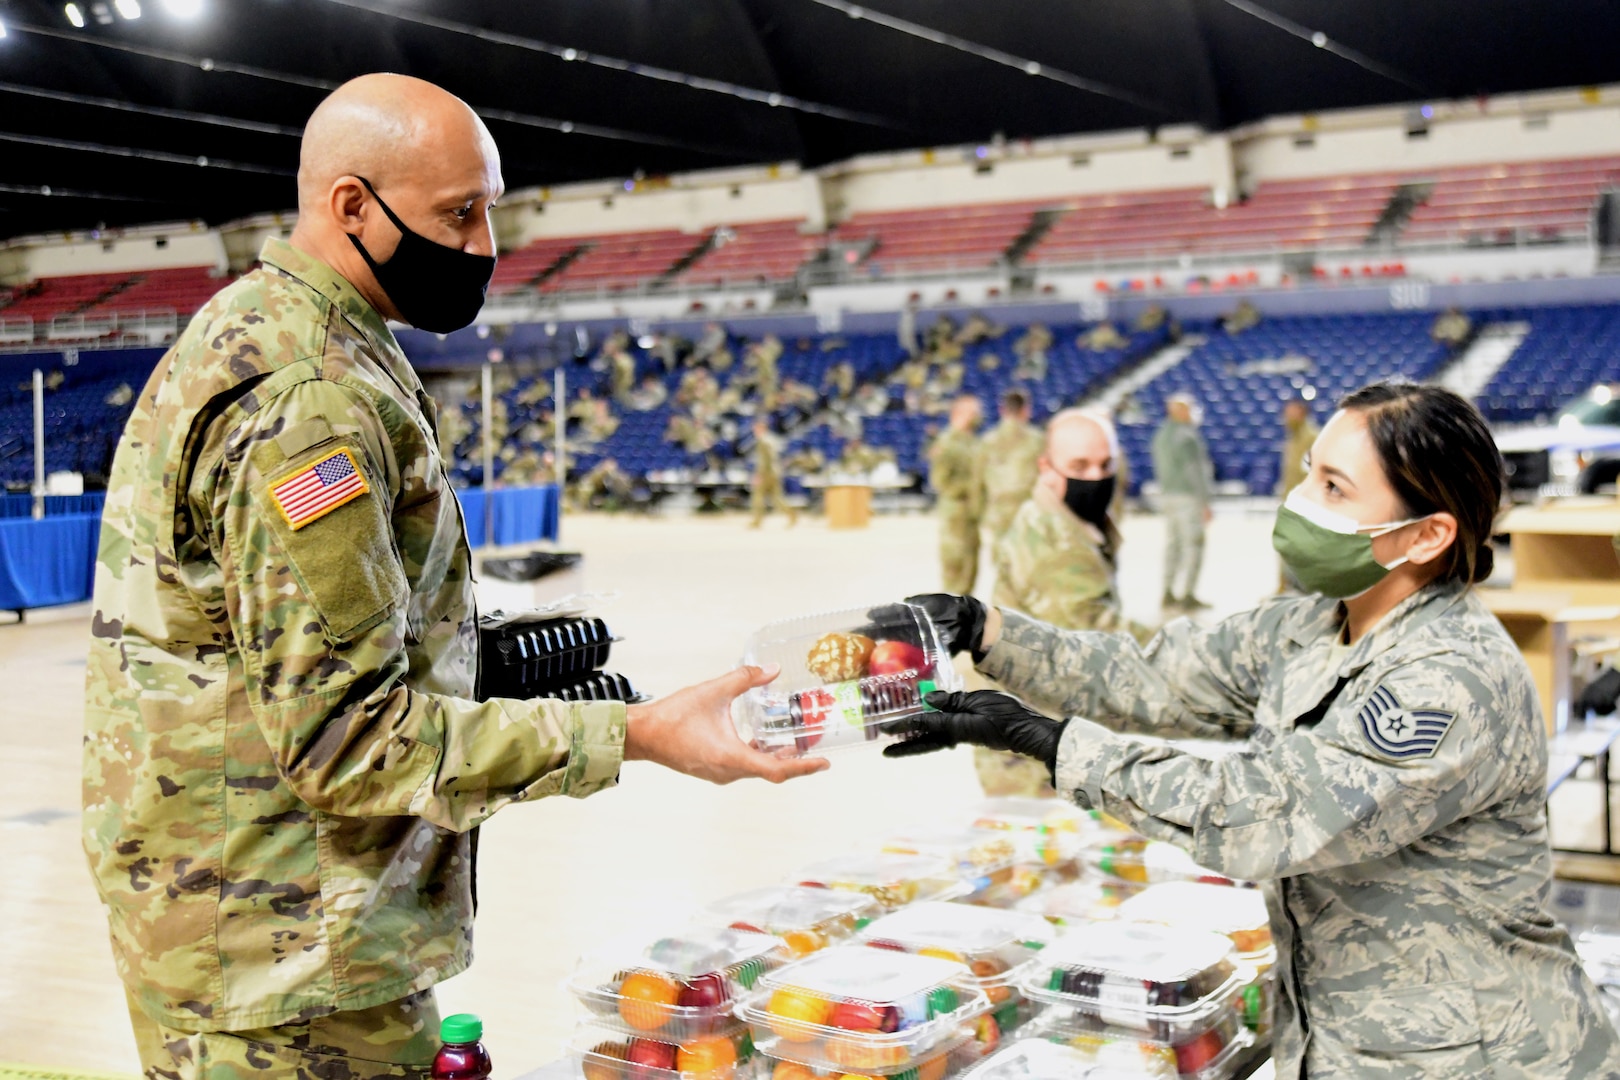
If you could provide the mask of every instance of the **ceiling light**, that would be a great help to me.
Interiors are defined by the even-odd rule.
[[[98,25],[110,25],[115,21],[111,10],[106,3],[98,3],[90,4],[90,11]]]
[[[83,12],[77,3],[67,3],[64,8],[65,15],[69,22],[76,28],[83,28],[85,25],[85,20]]]
[[[7,35],[6,27],[3,20],[0,20],[0,39],[4,39]]]
[[[122,18],[133,21],[139,19],[141,15],[141,8],[138,0],[114,0],[114,8]]]
[[[180,18],[192,18],[201,14],[203,7],[202,0],[162,0],[165,10],[170,14]]]

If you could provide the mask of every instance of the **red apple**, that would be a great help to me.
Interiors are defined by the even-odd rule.
[[[846,1001],[835,1005],[828,1022],[830,1026],[852,1031],[874,1032],[897,1029],[898,1015],[891,1017],[887,1014],[896,1012],[890,1007],[882,1007],[854,1001]]]
[[[1218,1057],[1225,1048],[1218,1030],[1210,1030],[1191,1042],[1176,1046],[1177,1071],[1184,1075],[1195,1074]]]
[[[868,673],[873,676],[915,671],[920,675],[925,674],[928,666],[925,653],[919,647],[900,641],[881,641],[875,645],[868,661]]]
[[[676,1005],[682,1008],[716,1008],[723,1005],[729,999],[724,978],[719,973],[708,973],[685,980],[681,985]]]
[[[631,1063],[630,1076],[636,1080],[652,1080],[651,1070],[673,1071],[676,1067],[677,1045],[645,1039],[632,1039],[628,1047],[627,1060]]]
[[[868,947],[890,951],[903,952],[907,951],[905,947],[898,943],[887,939],[872,939],[866,943]]]

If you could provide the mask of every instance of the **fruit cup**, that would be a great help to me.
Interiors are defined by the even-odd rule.
[[[1274,966],[1276,956],[1264,894],[1258,889],[1238,888],[1187,881],[1162,883],[1148,887],[1119,906],[1117,916],[1123,921],[1156,923],[1219,933],[1230,939],[1241,963],[1262,971]]]
[[[1081,859],[1093,872],[1133,885],[1142,886],[1171,881],[1196,881],[1219,885],[1237,884],[1231,879],[1197,865],[1187,853],[1174,845],[1129,834],[1110,836],[1087,845],[1081,852]]]
[[[1222,1021],[1237,1019],[1236,998],[1252,974],[1237,963],[1230,940],[1216,933],[1117,921],[1074,928],[1043,952],[1022,985],[1027,996],[1072,1015],[1073,1024],[1088,1029],[1104,1026],[1142,1033],[1155,1040],[1179,1046],[1194,1040]]]
[[[980,829],[926,828],[912,830],[892,836],[884,842],[882,850],[889,853],[938,856],[954,863],[957,873],[968,884],[969,892],[963,899],[969,903],[984,903],[993,906],[1007,906],[1038,888],[1043,883],[1039,873],[1023,872],[1017,864],[1015,842],[1006,833]]]
[[[752,1028],[756,1044],[766,1054],[814,1068],[863,1075],[891,1075],[934,1056],[941,1046],[966,1031],[971,1035],[973,1022],[989,1010],[989,1000],[965,966],[950,960],[877,949],[843,946],[825,950],[762,976],[757,991],[740,1006],[739,1015]]]
[[[806,616],[770,623],[751,636],[745,648],[744,663],[780,665],[781,673],[771,684],[742,694],[733,706],[733,717],[741,736],[763,750],[782,755],[800,755],[894,740],[882,730],[883,725],[925,712],[922,698],[932,690],[958,690],[962,684],[936,627],[922,608],[907,604],[886,605]]]
[[[801,886],[771,886],[735,895],[708,906],[701,917],[739,930],[770,934],[781,939],[795,959],[850,938],[866,922],[882,914],[883,909],[873,897],[858,892]]]
[[[873,947],[950,960],[966,964],[990,1003],[991,1012],[976,1021],[979,1044],[989,1049],[1021,1025],[1032,1012],[1020,988],[1021,981],[1031,973],[1040,951],[1057,938],[1052,926],[1038,916],[953,903],[932,902],[914,905],[876,920],[862,930],[857,940]]]
[[[841,856],[806,867],[798,877],[802,886],[857,892],[871,896],[886,913],[917,901],[951,899],[967,894],[971,886],[961,878],[954,864],[939,856],[878,853],[871,855]]]
[[[1055,926],[1065,928],[1113,919],[1123,901],[1137,891],[1137,887],[1092,875],[1077,881],[1062,883],[1040,891],[1019,902],[1016,911],[1042,916]]]
[[[788,953],[780,939],[762,934],[726,929],[690,928],[639,949],[621,948],[582,959],[569,983],[569,989],[598,1022],[609,1024],[631,1035],[643,1035],[681,1044],[722,1031],[733,1024],[734,1003],[753,989],[760,976],[788,960]]]
[[[1105,1078],[1145,1076],[1160,1080],[1228,1080],[1246,1051],[1254,1045],[1254,1035],[1242,1025],[1236,1009],[1226,1009],[1213,1016],[1208,1026],[1194,1034],[1184,1034],[1172,1039],[1160,1039],[1133,1030],[1106,1025],[1094,1017],[1057,1008],[1047,1010],[1020,1032],[1027,1039],[1044,1039],[1076,1052]]]
[[[1078,875],[1080,868],[1077,857],[1084,840],[1100,838],[1105,830],[1098,820],[1102,815],[1082,810],[1065,800],[1024,797],[999,797],[985,800],[978,805],[971,818],[972,827],[1009,833],[1017,846],[1017,858],[1022,863],[1041,866],[1050,873],[1064,879],[1071,879]]]
[[[586,1020],[578,1026],[569,1049],[585,1080],[751,1080],[756,1075],[754,1051],[749,1028],[737,1023],[719,1031],[680,1042],[667,1041],[661,1036],[630,1034],[619,1028]]]
[[[756,1074],[760,1080],[907,1080],[942,1080],[955,1075],[978,1059],[979,1053],[970,1031],[962,1029],[954,1036],[911,1064],[891,1069],[879,1068],[855,1074],[842,1068],[814,1067],[787,1057],[778,1058],[762,1053],[758,1055],[759,1068]]]

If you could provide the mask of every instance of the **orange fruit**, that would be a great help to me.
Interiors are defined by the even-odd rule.
[[[677,1055],[677,1068],[682,1073],[701,1077],[705,1080],[729,1080],[733,1074],[737,1059],[736,1047],[728,1036],[709,1036],[680,1046]]]
[[[618,1009],[623,1020],[634,1029],[650,1032],[663,1027],[670,1018],[668,1010],[677,1003],[680,988],[674,981],[658,974],[647,972],[633,972],[624,979],[620,987]]]
[[[789,1061],[779,1061],[774,1067],[771,1080],[818,1080],[816,1073],[808,1067],[798,1063]]]
[[[622,1080],[625,1072],[628,1049],[626,1043],[607,1041],[597,1045],[584,1057],[581,1067],[585,1080]]]
[[[927,947],[918,950],[916,955],[934,957],[966,965],[966,959],[961,955],[948,949],[933,947]]]
[[[792,988],[781,988],[773,992],[766,1009],[770,1017],[769,1025],[774,1033],[785,1040],[793,1042],[813,1041],[818,1035],[813,1028],[826,1025],[833,1008],[833,1003],[825,998]]]
[[[824,1050],[826,1058],[835,1064],[848,1069],[887,1069],[907,1064],[910,1058],[909,1050],[903,1046],[873,1045],[857,1038],[830,1038],[825,1041]]]
[[[795,956],[803,956],[818,951],[826,946],[827,942],[824,936],[813,930],[798,930],[782,934],[781,938]]]
[[[917,1080],[943,1080],[947,1071],[949,1054],[939,1054],[917,1065]]]

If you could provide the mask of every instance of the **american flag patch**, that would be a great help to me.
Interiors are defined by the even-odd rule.
[[[271,487],[271,495],[289,525],[297,530],[370,490],[349,449],[339,449],[316,462],[280,480]]]

